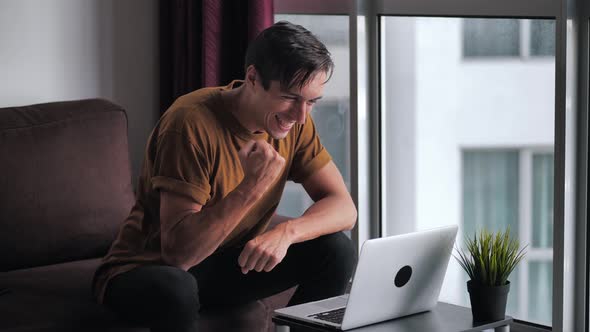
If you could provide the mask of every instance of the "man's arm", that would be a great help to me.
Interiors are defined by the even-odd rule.
[[[255,201],[255,196],[249,195],[245,185],[240,185],[214,207],[202,211],[202,206],[183,196],[169,192],[160,192],[160,209],[162,252],[162,257],[165,263],[187,270],[200,262],[213,253],[221,243],[237,225]]]
[[[160,211],[162,258],[166,263],[186,270],[199,263],[214,252],[223,241],[239,223],[248,211],[261,197],[271,184],[276,180],[283,170],[285,161],[269,144],[263,141],[250,141],[239,152],[240,159],[244,172],[244,179],[236,188],[216,205],[202,210],[202,206],[183,196],[168,192],[160,192]]]
[[[315,203],[307,209],[301,217],[288,221],[285,226],[287,228],[293,243],[301,242],[313,239],[323,235],[334,233],[340,231],[352,229],[356,223],[357,211],[353,201],[348,191],[341,175],[335,164],[331,160],[328,164],[310,176],[303,182],[303,186],[312,199]]]
[[[294,243],[310,240],[326,234],[334,233],[339,231],[352,229],[356,222],[357,212],[351,197],[347,190],[341,175],[334,163],[331,160],[328,164],[310,176],[303,182],[303,186],[315,203],[299,218],[292,219],[280,224],[248,242],[240,256],[238,262],[242,268],[242,272],[246,273],[251,270],[262,271],[270,271],[283,259],[289,246]]]

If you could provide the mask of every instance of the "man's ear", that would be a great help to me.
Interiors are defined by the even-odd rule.
[[[249,65],[246,70],[245,81],[245,85],[250,85],[251,87],[255,87],[257,83],[260,83],[257,81],[258,75],[257,71],[254,66],[255,65]]]

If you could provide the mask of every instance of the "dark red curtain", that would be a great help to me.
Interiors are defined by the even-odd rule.
[[[273,0],[160,0],[160,105],[163,113],[177,97],[202,87],[224,85],[235,79],[242,79],[244,75],[244,57],[249,42],[261,31],[273,23]]]

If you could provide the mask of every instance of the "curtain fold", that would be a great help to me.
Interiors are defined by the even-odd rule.
[[[235,79],[242,79],[244,75],[243,63],[248,44],[258,33],[273,23],[273,0],[160,0],[160,106],[163,113],[177,97],[202,87],[224,85]]]

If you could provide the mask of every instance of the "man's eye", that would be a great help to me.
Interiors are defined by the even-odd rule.
[[[292,96],[282,96],[283,99],[293,101],[297,100],[297,98]]]

